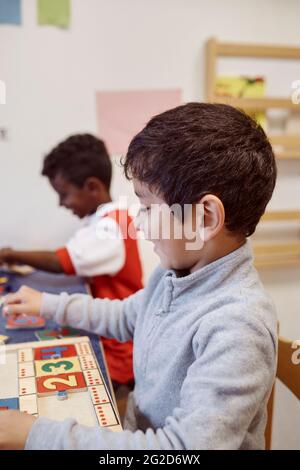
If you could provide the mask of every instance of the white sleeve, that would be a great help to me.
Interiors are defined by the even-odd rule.
[[[106,274],[113,275],[120,271],[124,265],[125,261],[125,247],[123,238],[118,223],[113,219],[109,217],[103,217],[94,224],[84,227],[78,230],[74,237],[70,239],[66,246],[77,275],[89,277]]]

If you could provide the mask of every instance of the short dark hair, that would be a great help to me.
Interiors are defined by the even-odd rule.
[[[157,191],[169,206],[176,204],[184,205],[196,202],[203,196],[210,193],[219,197],[225,207],[225,226],[231,231],[247,237],[253,233],[272,195],[276,180],[277,171],[275,159],[271,146],[262,127],[242,111],[225,104],[190,103],[167,111],[152,118],[143,130],[134,137],[129,146],[127,154],[123,162],[125,174],[128,179],[135,178]]]
[[[42,174],[52,180],[58,173],[75,186],[82,187],[88,177],[95,177],[102,181],[109,190],[112,173],[112,167],[108,152],[103,141],[90,134],[76,134],[68,138],[59,144],[45,157],[43,165]]]

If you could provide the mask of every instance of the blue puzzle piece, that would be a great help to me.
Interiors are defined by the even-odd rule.
[[[0,399],[0,410],[7,409],[12,409],[19,410],[19,398],[8,398],[6,399]]]
[[[62,356],[62,352],[68,349],[64,346],[52,346],[54,347],[50,347],[41,349],[41,359],[43,360],[51,358],[61,358]]]
[[[28,322],[34,324],[38,323],[39,319],[38,317],[32,316],[23,316],[25,317],[20,316],[14,320],[15,324],[20,325],[28,324]]]
[[[66,400],[68,397],[67,393],[64,389],[63,391],[58,391],[56,395],[58,400]]]

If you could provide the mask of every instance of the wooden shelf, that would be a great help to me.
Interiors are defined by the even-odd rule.
[[[263,221],[291,221],[298,220],[300,223],[300,211],[273,211],[271,212],[267,212],[263,215],[262,220]]]
[[[281,135],[270,135],[268,136],[271,143],[276,157],[280,159],[300,159],[300,136],[296,135],[283,134]]]
[[[290,97],[278,97],[244,98],[220,96],[215,95],[215,90],[217,75],[217,61],[218,57],[251,57],[260,58],[289,59],[300,60],[300,47],[294,47],[278,45],[255,44],[223,42],[219,42],[216,38],[210,38],[206,44],[206,63],[205,86],[205,97],[208,102],[228,104],[246,111],[253,110],[265,111],[272,108],[292,110],[300,112],[300,105],[293,103]],[[280,148],[274,148],[274,152],[277,158],[282,159],[296,159],[300,158],[300,136],[296,135],[271,135],[270,140],[273,146],[280,146]]]
[[[258,45],[244,43],[240,44],[227,42],[221,43],[214,39],[216,42],[216,47],[218,55],[222,56],[239,57],[255,57],[281,59],[300,59],[300,47],[276,45],[256,44]]]
[[[205,97],[208,102],[216,102],[216,98],[221,99],[215,96],[215,88],[217,73],[217,61],[218,57],[250,57],[259,58],[282,59],[292,59],[296,60],[300,59],[300,47],[293,46],[256,44],[221,42],[213,37],[206,42],[206,63],[205,86]],[[290,98],[273,98],[254,99],[250,99],[242,100],[238,98],[232,98],[230,104],[246,109],[261,109],[263,110],[271,108],[300,109],[299,105],[293,104]]]
[[[273,148],[276,158],[281,159],[299,159],[300,157],[300,149],[291,149],[285,150],[287,149],[282,150],[278,150],[274,149]]]
[[[285,267],[300,266],[300,241],[295,241],[291,242],[279,243],[260,243],[252,242],[255,264],[257,268]],[[296,210],[291,211],[271,211],[264,214],[262,218],[262,222],[286,222],[295,221],[300,223],[300,211]]]
[[[298,258],[292,257],[288,258],[284,257],[286,258],[270,259],[259,259],[255,258],[254,263],[254,264],[257,269],[272,268],[283,268],[296,267],[300,267],[300,257]]]
[[[288,148],[289,149],[297,149],[297,152],[300,148],[300,135],[285,134],[279,135],[274,135],[270,134],[268,136],[272,145],[276,145]]]
[[[294,104],[290,97],[277,97],[245,98],[217,96],[215,92],[217,75],[217,61],[218,57],[246,57],[280,59],[300,59],[300,47],[293,47],[277,45],[251,44],[241,44],[226,42],[220,42],[215,38],[210,38],[206,44],[206,64],[205,87],[205,97],[208,102],[225,103],[246,110],[261,110],[263,111],[274,108],[293,110],[300,112],[300,105]],[[300,241],[280,243],[253,243],[253,249],[255,260],[255,264],[257,268],[272,267],[300,266]],[[284,134],[282,135],[269,135],[271,144],[275,147],[274,152],[278,158],[287,159],[293,159],[300,158],[300,135],[293,135]],[[281,222],[298,221],[300,226],[300,211],[275,211],[266,213],[262,218],[262,223],[271,222]]]
[[[253,244],[253,250],[255,261],[255,266],[259,268],[270,267],[300,266],[300,242],[293,242],[295,243],[269,244]]]
[[[274,97],[258,98],[240,98],[221,96],[214,95],[208,100],[211,102],[228,104],[232,106],[246,110],[265,110],[273,108],[282,108],[296,110],[300,112],[300,106],[292,102],[290,98],[278,98]]]
[[[217,42],[215,38],[210,38],[206,43],[206,52],[205,56],[206,60],[205,86],[205,97],[208,102],[211,102],[214,96],[215,92],[216,76],[217,72],[216,68],[217,52]]]
[[[263,244],[253,244],[253,248],[255,255],[259,257],[262,256],[267,256],[272,255],[272,257],[280,257],[288,255],[289,256],[300,256],[300,242],[292,242],[294,243],[289,243],[273,244],[269,243]]]

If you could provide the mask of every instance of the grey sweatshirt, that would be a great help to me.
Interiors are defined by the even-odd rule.
[[[275,376],[277,349],[277,331],[275,310],[272,302],[263,287],[253,266],[250,246],[248,242],[240,248],[226,256],[184,277],[178,278],[173,270],[165,270],[159,267],[154,271],[146,288],[124,300],[93,299],[85,295],[68,295],[64,292],[58,296],[43,294],[42,315],[60,323],[92,331],[100,335],[124,341],[134,339],[134,370],[136,385],[130,397],[123,432],[117,433],[98,427],[84,427],[71,418],[61,422],[45,418],[38,418],[31,430],[26,443],[26,449],[159,449],[163,450],[180,449],[263,449],[267,402]]]

